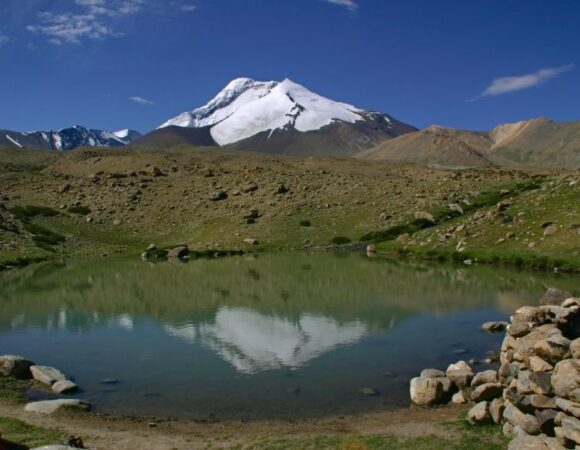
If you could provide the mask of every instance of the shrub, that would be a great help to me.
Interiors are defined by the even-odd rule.
[[[311,224],[310,220],[304,220],[300,221],[300,226],[305,227],[310,227],[311,225]]]
[[[89,208],[85,206],[70,206],[67,211],[70,213],[81,215],[87,215],[91,212],[90,208]]]
[[[331,241],[334,245],[342,245],[347,244],[351,242],[351,239],[347,237],[343,236],[336,236],[338,237],[334,237]]]

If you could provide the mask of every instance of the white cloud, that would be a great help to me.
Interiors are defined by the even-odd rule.
[[[495,96],[526,89],[533,87],[541,83],[573,69],[573,64],[553,68],[543,69],[533,73],[519,76],[507,76],[494,79],[491,84],[486,89],[479,97],[491,96]]]
[[[322,0],[335,5],[336,5],[345,7],[351,11],[352,12],[356,12],[359,6],[354,0]]]
[[[0,32],[0,47],[1,47],[6,44],[10,43],[12,40],[11,38],[7,36]]]
[[[80,8],[80,12],[68,12],[64,13],[42,12],[38,14],[39,23],[27,26],[28,31],[46,36],[50,43],[57,45],[68,44],[81,44],[83,40],[101,40],[105,38],[122,36],[121,32],[117,31],[110,22],[113,19],[119,19],[139,12],[144,5],[146,0],[75,0],[74,3]]]
[[[197,6],[189,4],[185,4],[181,6],[181,10],[185,12],[189,12],[193,11],[197,9]]]
[[[130,97],[129,99],[137,103],[147,105],[154,105],[154,102],[152,101],[139,96],[132,96],[134,97]]]

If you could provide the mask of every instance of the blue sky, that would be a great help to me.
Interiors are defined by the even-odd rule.
[[[148,132],[172,116],[205,104],[232,78],[247,76],[262,80],[280,80],[287,77],[320,94],[364,108],[381,110],[418,127],[436,124],[475,129],[487,129],[499,123],[545,115],[559,121],[580,120],[580,0],[408,0],[404,1],[376,0],[0,0],[0,128],[19,130],[57,129],[76,124],[112,130],[129,127]]]

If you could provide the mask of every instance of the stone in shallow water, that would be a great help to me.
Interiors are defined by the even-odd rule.
[[[61,380],[53,384],[51,389],[56,393],[63,394],[70,393],[74,392],[78,390],[78,386],[76,384],[69,380]]]
[[[364,395],[369,396],[378,396],[379,394],[379,393],[376,389],[365,387],[360,389],[359,388],[359,392]]]
[[[429,406],[442,403],[448,396],[451,386],[451,382],[446,378],[426,378],[416,377],[411,380],[410,391],[411,400],[416,404],[420,406]]]
[[[30,368],[33,378],[38,381],[49,386],[53,384],[58,381],[62,381],[66,380],[66,376],[61,372],[57,369],[52,367],[46,366],[33,365]]]
[[[30,370],[30,368],[34,363],[26,359],[21,356],[15,355],[2,355],[0,358],[0,374],[4,376],[13,376],[20,379],[28,379],[32,377]]]
[[[76,399],[59,399],[57,400],[48,400],[29,403],[25,405],[25,411],[28,412],[43,414],[51,414],[63,408],[69,408],[82,411],[88,411],[91,407],[89,403]]]
[[[421,371],[420,376],[420,377],[425,378],[437,378],[444,377],[445,375],[443,371],[436,369],[428,368],[430,369],[425,369]]]

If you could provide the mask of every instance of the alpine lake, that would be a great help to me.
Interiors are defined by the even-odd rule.
[[[397,262],[358,254],[310,253],[276,253],[176,262],[149,263],[130,257],[44,263],[0,273],[0,352],[25,356],[39,364],[57,367],[82,388],[75,397],[91,402],[97,411],[112,414],[212,420],[277,418],[282,419],[334,416],[409,406],[409,380],[426,367],[445,369],[452,361],[476,359],[483,371],[488,353],[499,349],[503,333],[491,334],[480,329],[483,322],[507,319],[519,306],[535,304],[548,286],[570,289],[577,284],[578,277],[489,267]],[[30,399],[55,398],[42,390],[29,390]]]

